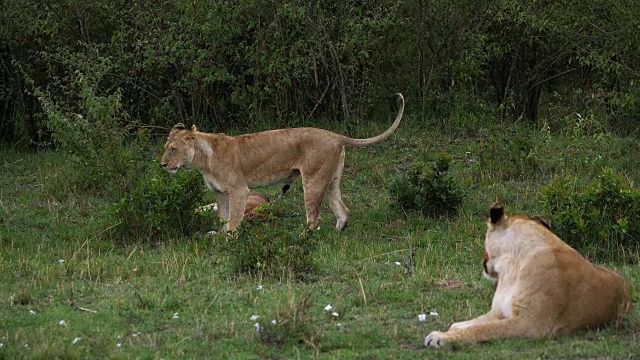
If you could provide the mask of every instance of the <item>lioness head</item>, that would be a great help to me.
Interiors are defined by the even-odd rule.
[[[194,143],[195,145],[195,138],[193,134],[196,130],[195,124],[189,131],[182,123],[177,123],[172,129],[164,146],[165,151],[161,161],[161,166],[171,173],[175,173],[180,167],[187,166],[192,162],[195,152]]]
[[[511,224],[511,217],[507,216],[503,203],[495,203],[490,210],[489,219],[487,223],[488,226],[487,239],[489,238],[489,233],[506,229]],[[483,259],[483,276],[493,282],[497,282],[499,278],[499,274],[494,267],[491,257],[485,248]],[[513,216],[513,220],[521,219],[520,220],[532,221],[541,225],[550,231],[550,226],[549,222],[546,218],[537,215],[532,217],[525,215],[518,215]],[[509,237],[504,237],[499,236],[498,238],[509,241]],[[506,248],[511,245],[505,244]]]
[[[493,264],[486,251],[484,252],[483,261],[483,276],[488,280],[494,283],[498,282],[498,274],[495,270],[493,266]]]

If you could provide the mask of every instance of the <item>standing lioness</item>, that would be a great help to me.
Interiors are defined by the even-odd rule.
[[[594,327],[612,322],[631,309],[630,288],[623,278],[615,272],[593,265],[549,230],[548,224],[543,218],[520,215],[510,217],[505,214],[503,204],[495,204],[491,209],[485,241],[485,276],[497,279],[497,285],[490,312],[471,320],[452,324],[447,332],[432,332],[425,339],[425,346],[439,347],[448,342],[477,342],[500,338],[540,338],[548,336],[567,334],[579,329]]]
[[[292,183],[298,176],[302,176],[307,223],[312,228],[317,227],[320,220],[319,208],[325,194],[329,199],[329,205],[337,219],[336,228],[341,231],[346,225],[349,215],[349,209],[341,202],[340,181],[344,163],[345,147],[362,147],[383,141],[395,131],[401,120],[404,108],[404,99],[401,94],[396,94],[399,108],[395,121],[390,128],[378,136],[366,139],[354,139],[325,130],[314,128],[298,128],[274,130],[237,136],[198,132],[194,124],[190,131],[181,124],[174,125],[164,146],[165,151],[160,164],[172,173],[182,167],[190,165],[201,172],[209,189],[216,193],[219,215],[226,223],[223,230],[235,230],[242,220],[246,202],[250,189],[282,183]]]

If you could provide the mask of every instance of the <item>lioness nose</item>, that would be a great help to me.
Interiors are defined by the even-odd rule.
[[[165,163],[161,163],[162,168],[163,167],[167,167],[168,163],[166,161]]]

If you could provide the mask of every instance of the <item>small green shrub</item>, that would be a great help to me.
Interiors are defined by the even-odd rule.
[[[279,216],[282,212],[277,203],[264,204],[255,211],[259,214],[248,221],[243,221],[236,234],[232,235],[220,234],[224,238],[221,242],[221,251],[229,256],[231,265],[235,273],[261,274],[265,276],[286,278],[292,276],[299,280],[305,280],[316,271],[316,267],[311,255],[316,247],[315,239],[317,231],[311,231],[304,225],[291,232],[291,227],[285,226]]]
[[[417,210],[428,216],[455,215],[464,198],[461,187],[448,172],[452,159],[450,155],[443,152],[433,164],[421,162],[414,163],[408,173],[397,176],[390,182],[388,188],[395,205],[404,210]]]
[[[139,179],[136,186],[131,190],[130,194],[124,197],[114,206],[113,213],[120,225],[116,228],[118,233],[123,239],[140,238],[145,239],[167,238],[173,236],[188,236],[200,231],[205,232],[221,225],[216,223],[217,215],[209,211],[198,213],[194,210],[204,204],[206,190],[201,175],[194,171],[182,171],[172,175],[163,170],[157,160],[154,160]]]
[[[542,189],[543,201],[549,212],[552,228],[556,234],[566,242],[587,256],[605,260],[621,260],[628,256],[630,252],[637,252],[640,246],[640,193],[629,181],[609,168],[604,168],[597,180],[592,182],[582,189],[578,189],[577,183],[578,179],[571,176],[556,178],[553,183]]]
[[[539,172],[540,168],[533,144],[528,137],[516,134],[512,135],[502,134],[494,134],[482,140],[469,151],[477,155],[477,165],[474,171],[478,177],[489,177],[495,181],[500,181],[530,178]]]
[[[66,186],[82,192],[91,191],[101,191],[108,189],[117,193],[123,190],[131,172],[131,165],[141,152],[147,149],[143,146],[129,146],[130,142],[138,139],[130,137],[137,128],[137,122],[132,120],[124,108],[123,94],[120,89],[102,89],[100,84],[111,68],[109,59],[98,56],[91,65],[82,59],[67,59],[77,70],[66,77],[65,96],[53,96],[48,89],[41,89],[32,83],[34,95],[36,95],[43,110],[46,128],[51,132],[55,144],[68,154],[71,167],[65,180]],[[57,195],[64,195],[65,191],[58,191]]]

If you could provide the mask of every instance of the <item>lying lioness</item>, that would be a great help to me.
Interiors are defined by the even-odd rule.
[[[493,299],[491,309],[488,313],[471,320],[452,324],[447,332],[432,332],[425,339],[425,346],[439,347],[448,342],[476,342],[502,338],[537,338],[568,334],[580,329],[603,325],[619,319],[622,314],[631,310],[630,288],[623,278],[615,272],[593,265],[576,251],[551,232],[546,221],[542,218],[523,215],[507,217],[502,204],[495,204],[491,209],[485,241],[485,276],[497,279],[497,286]]]
[[[195,125],[189,130],[182,124],[175,125],[168,136],[161,165],[171,172],[176,172],[179,168],[190,165],[202,173],[206,184],[216,194],[219,215],[226,223],[223,230],[235,230],[242,220],[246,202],[251,189],[280,183],[291,184],[298,176],[302,176],[307,223],[311,229],[317,227],[320,220],[319,208],[325,195],[329,197],[329,205],[337,219],[336,228],[341,231],[348,222],[349,211],[342,201],[340,189],[340,181],[344,163],[345,147],[362,147],[383,141],[395,131],[401,120],[404,108],[404,99],[401,94],[397,94],[399,110],[395,120],[390,128],[378,136],[366,139],[354,139],[325,130],[314,128],[298,128],[274,130],[237,136],[198,132]]]

